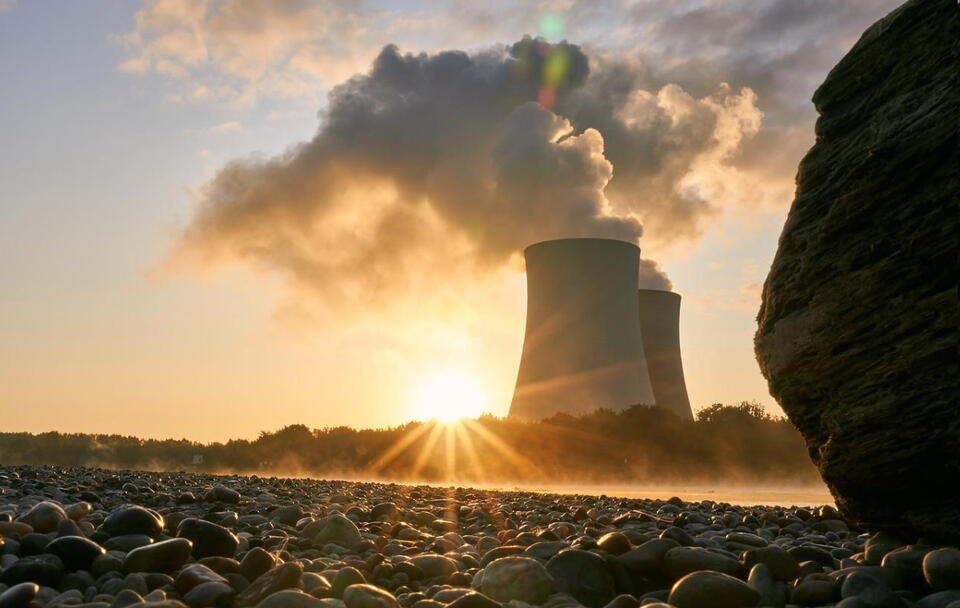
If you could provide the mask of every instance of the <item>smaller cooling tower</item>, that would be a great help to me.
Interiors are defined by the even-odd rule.
[[[654,398],[645,361],[637,308],[639,248],[631,243],[611,239],[577,238],[546,241],[532,245],[525,250],[528,289],[526,330],[516,388],[509,415],[532,419],[540,419],[559,413],[583,414],[601,408],[620,410],[636,404],[654,404]]]
[[[679,318],[681,298],[679,294],[666,291],[644,289],[638,291],[639,313],[643,345],[656,405],[668,409],[684,419],[692,419],[692,415],[685,384],[681,356],[679,338]]]

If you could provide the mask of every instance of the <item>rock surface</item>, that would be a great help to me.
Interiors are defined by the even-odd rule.
[[[796,194],[763,293],[755,344],[759,361],[772,393],[805,438],[811,456],[845,516],[865,526],[906,536],[922,534],[932,539],[960,540],[960,508],[955,481],[960,478],[960,419],[958,415],[957,286],[958,234],[958,110],[960,91],[957,50],[958,12],[955,0],[910,0],[868,29],[817,90],[813,99],[820,116],[816,126],[817,142],[799,165]]]

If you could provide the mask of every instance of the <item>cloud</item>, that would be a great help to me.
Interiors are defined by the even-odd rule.
[[[155,72],[185,85],[170,97],[179,100],[199,100],[212,99],[243,105],[251,104],[262,94],[278,97],[314,97],[320,88],[331,85],[359,69],[358,48],[370,47],[363,37],[367,34],[368,16],[352,5],[334,0],[150,0],[136,13],[134,30],[116,38],[128,54],[118,66],[120,70],[136,73]]]
[[[283,274],[297,287],[317,291],[330,300],[354,301],[424,289],[422,267],[452,286],[454,277],[475,277],[516,260],[515,252],[533,240],[564,235],[596,235],[642,241],[645,255],[664,259],[692,245],[725,208],[782,209],[790,202],[797,162],[812,141],[811,91],[862,31],[897,0],[805,0],[657,1],[523,2],[504,15],[457,1],[432,7],[432,12],[400,13],[325,0],[175,2],[156,0],[143,5],[132,32],[122,37],[127,53],[122,69],[163,75],[178,86],[169,98],[249,104],[261,96],[313,98],[328,90],[317,136],[272,159],[239,159],[222,168],[202,192],[196,211],[171,257],[189,265],[238,260]],[[558,44],[552,60],[531,41],[493,48],[470,46],[536,24],[547,12],[586,42],[584,47]],[[416,50],[430,50],[454,40],[470,50],[411,54],[377,44],[384,39],[417,39]],[[554,90],[544,76],[549,69],[564,75],[563,86]],[[649,271],[647,280],[666,286],[661,273]]]
[[[227,121],[207,127],[185,130],[190,133],[203,134],[216,134],[235,133],[243,130],[243,125],[237,121]]]
[[[509,264],[524,247],[539,240],[567,237],[607,237],[637,242],[644,233],[642,222],[657,228],[661,240],[694,238],[715,206],[704,195],[714,193],[724,164],[745,139],[756,133],[761,119],[752,91],[724,86],[698,100],[674,84],[652,91],[637,89],[638,73],[627,64],[605,64],[592,71],[586,53],[576,45],[525,38],[516,44],[469,53],[403,54],[394,46],[385,46],[367,73],[355,75],[332,89],[316,137],[275,158],[237,160],[224,167],[202,191],[198,209],[173,252],[177,261],[241,260],[281,272],[298,288],[306,288],[333,302],[371,302],[424,288],[423,282],[493,271]],[[670,286],[655,263],[644,262],[644,280],[648,286]]]

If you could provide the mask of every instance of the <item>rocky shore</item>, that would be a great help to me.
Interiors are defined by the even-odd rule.
[[[155,608],[257,606],[264,608],[527,608],[579,608],[797,606],[960,608],[960,550],[927,545],[923,540],[852,529],[833,508],[745,507],[715,502],[557,495],[355,482],[21,466],[0,469],[0,608],[43,606],[123,607],[136,604]]]

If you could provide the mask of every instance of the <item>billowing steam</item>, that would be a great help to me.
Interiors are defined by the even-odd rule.
[[[183,234],[176,253],[205,259],[240,258],[284,272],[296,283],[328,296],[366,299],[410,287],[423,268],[452,274],[500,267],[524,247],[539,240],[566,237],[608,237],[638,242],[645,224],[658,243],[699,235],[701,219],[710,213],[710,181],[743,140],[757,132],[761,116],[750,89],[734,92],[724,85],[712,96],[696,100],[674,84],[647,91],[643,67],[629,62],[605,60],[592,66],[579,46],[525,38],[514,45],[473,53],[401,54],[395,46],[384,47],[368,73],[354,76],[331,91],[316,137],[270,160],[238,160],[224,167],[204,189],[198,211]],[[645,260],[641,269],[641,286],[668,289],[671,284],[653,261]]]

